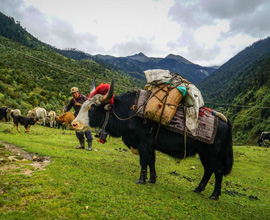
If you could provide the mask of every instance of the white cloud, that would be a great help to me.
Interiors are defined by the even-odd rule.
[[[171,8],[170,13],[171,17],[185,30],[179,37],[176,43],[180,49],[178,53],[190,60],[201,64],[202,65],[221,65],[241,50],[248,46],[253,42],[266,37],[269,36],[270,24],[266,21],[270,19],[270,2],[267,0],[252,0],[248,1],[244,0],[230,0],[226,1],[222,0],[197,0],[190,3],[183,1],[175,1],[175,5]],[[181,51],[184,46],[185,49]]]
[[[66,48],[76,48],[90,54],[108,54],[116,56],[126,56],[141,52],[152,57],[164,57],[171,53],[182,56],[191,61],[203,65],[219,65],[225,62],[237,53],[252,43],[269,35],[270,23],[265,21],[270,20],[270,1],[266,0],[192,0],[138,0],[134,1],[118,0],[111,1],[107,0],[78,0],[74,1],[58,0],[1,0],[0,11],[18,21],[33,35],[42,41],[48,43],[61,49]]]
[[[222,33],[226,33],[229,29],[229,23],[226,21],[222,20],[218,20],[212,25],[202,26],[195,31],[194,35],[194,39],[206,48],[212,48],[214,44],[212,43],[215,42],[221,37]]]

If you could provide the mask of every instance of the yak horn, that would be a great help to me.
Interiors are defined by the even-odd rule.
[[[113,97],[114,89],[114,74],[112,80],[109,91],[107,93],[104,97],[102,101],[100,102],[104,104],[106,103],[109,103],[112,97]]]
[[[95,83],[96,77],[95,77],[92,83],[90,91],[90,94],[95,91]]]

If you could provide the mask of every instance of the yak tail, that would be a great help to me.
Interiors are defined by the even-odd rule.
[[[233,154],[232,137],[232,126],[229,120],[229,118],[227,123],[228,127],[228,139],[226,148],[225,153],[225,157],[223,163],[224,166],[223,175],[227,175],[231,172],[234,160],[233,159]]]

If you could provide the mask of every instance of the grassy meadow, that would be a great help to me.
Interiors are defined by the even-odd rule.
[[[142,219],[256,219],[269,219],[270,211],[270,149],[254,146],[234,146],[234,165],[232,173],[223,179],[222,194],[218,201],[213,201],[208,198],[212,193],[214,185],[214,175],[211,179],[205,191],[199,195],[191,191],[198,185],[203,174],[203,169],[198,156],[179,161],[158,152],[156,156],[156,166],[158,178],[156,184],[139,185],[135,184],[139,177],[140,170],[139,157],[131,153],[121,140],[109,137],[106,144],[99,143],[94,139],[92,152],[75,149],[78,143],[74,130],[65,130],[48,128],[37,125],[31,127],[30,135],[24,133],[24,128],[20,126],[22,133],[18,133],[15,128],[10,134],[11,123],[0,122],[0,140],[5,143],[13,144],[32,154],[37,158],[42,157],[50,157],[50,163],[45,167],[33,166],[33,161],[23,159],[21,155],[11,153],[5,150],[4,143],[0,144],[0,219],[6,220],[11,219]],[[10,156],[15,156],[15,161],[9,160]]]

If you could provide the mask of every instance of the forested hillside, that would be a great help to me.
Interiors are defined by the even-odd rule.
[[[262,61],[270,55],[270,36],[267,39],[256,42],[242,51],[232,58],[218,69],[209,77],[208,77],[198,84],[198,86],[206,99],[221,101],[230,103],[235,97],[241,93],[241,89],[242,85],[246,83],[245,81],[251,81],[252,73],[259,66],[260,66]]]
[[[270,38],[256,42],[242,51],[222,66],[214,73],[198,85],[204,97],[206,104],[214,109],[218,109],[226,113],[228,117],[232,120],[234,133],[234,140],[238,143],[256,143],[262,131],[270,131],[270,78]]]
[[[40,106],[50,110],[60,111],[67,102],[71,96],[69,92],[72,86],[78,86],[83,94],[88,94],[93,78],[96,77],[96,86],[101,82],[110,82],[114,73],[116,81],[115,90],[116,94],[127,90],[135,89],[138,85],[129,78],[109,70],[91,60],[77,61],[66,58],[48,47],[30,48],[21,44],[0,36],[0,106],[7,106],[13,108],[20,108],[24,114],[30,109]]]
[[[14,18],[10,17],[8,17],[2,13],[0,11],[0,36],[2,36],[12,40],[16,42],[18,42],[28,47],[34,48],[49,47],[51,47],[50,46],[40,41],[36,38],[30,34],[21,26],[19,21],[17,21],[15,22]]]
[[[239,77],[239,80],[243,82],[239,88],[240,94],[235,97],[234,100],[228,110],[228,116],[233,120],[234,136],[235,140],[239,143],[256,143],[262,131],[270,131],[270,78],[269,80],[270,72],[270,56],[269,56],[258,63],[257,68],[248,68],[244,70],[246,74]]]

